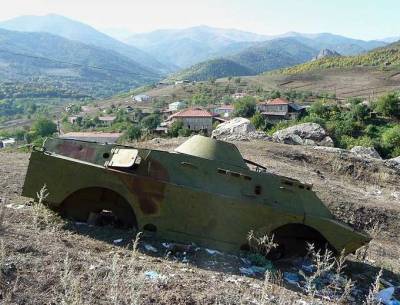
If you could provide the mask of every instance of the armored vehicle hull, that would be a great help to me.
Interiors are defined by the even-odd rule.
[[[364,232],[358,232],[335,218],[312,190],[312,186],[293,179],[269,173],[261,166],[243,159],[236,147],[232,144],[200,136],[194,136],[177,148],[174,153],[126,146],[62,139],[48,139],[41,149],[34,149],[31,155],[22,195],[33,198],[45,183],[50,194],[46,200],[49,206],[69,218],[79,221],[87,221],[91,214],[108,211],[114,215],[120,225],[154,232],[159,238],[182,242],[194,242],[199,245],[216,248],[225,251],[234,252],[247,247],[247,235],[251,230],[260,235],[267,234],[275,236],[282,249],[288,250],[306,241],[329,245],[335,252],[353,252],[371,240]],[[248,163],[257,170],[250,169]]]

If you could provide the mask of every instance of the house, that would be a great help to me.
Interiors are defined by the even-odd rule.
[[[179,120],[183,121],[183,126],[193,131],[199,132],[201,131],[210,134],[212,130],[212,125],[213,117],[211,113],[206,110],[199,108],[191,108],[182,110],[170,116],[168,120],[172,122]]]
[[[146,102],[151,101],[152,98],[149,96],[144,94],[141,94],[133,96],[133,101],[136,102]]]
[[[287,100],[283,98],[275,98],[277,99],[268,100],[264,102],[259,103],[256,107],[259,112],[265,117],[267,121],[272,122],[277,122],[283,120],[288,120],[297,118],[299,115],[305,111],[305,106],[301,106]]]
[[[82,117],[78,116],[69,116],[68,118],[68,122],[72,124],[74,124]]]
[[[0,149],[3,148],[4,148],[15,145],[16,141],[14,138],[8,138],[6,139],[1,139],[0,142]]]
[[[172,111],[177,111],[182,109],[186,107],[186,103],[183,101],[175,101],[177,102],[170,103],[168,106],[168,110],[174,112]]]
[[[242,92],[238,92],[233,94],[232,93],[232,98],[235,99],[239,99],[244,97],[248,95],[247,93]]]
[[[70,132],[59,136],[61,137],[59,138],[66,139],[70,139],[88,141],[104,143],[116,143],[119,138],[123,135],[122,133],[90,132]]]
[[[175,81],[175,85],[183,84],[187,84],[191,82],[188,80],[178,80],[180,81]]]
[[[101,123],[108,125],[112,125],[112,124],[116,119],[116,117],[114,116],[101,116],[98,118]]]
[[[214,109],[213,113],[218,116],[225,118],[227,118],[231,116],[234,110],[234,106],[232,105],[223,105]]]

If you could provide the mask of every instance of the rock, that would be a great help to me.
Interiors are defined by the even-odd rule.
[[[364,157],[378,159],[382,159],[378,152],[376,151],[374,147],[367,147],[359,146],[355,146],[349,151],[352,153],[360,157]]]
[[[332,147],[316,146],[314,146],[313,149],[327,152],[332,153],[336,153],[340,154],[341,153],[345,153],[349,151],[340,148]]]
[[[297,125],[275,132],[273,135],[273,140],[277,142],[282,143],[295,145],[299,145],[322,146],[333,147],[333,140],[328,136],[323,128],[319,124],[313,123],[305,123]]]
[[[255,139],[269,140],[270,138],[263,132],[257,131],[255,127],[248,119],[244,118],[238,117],[218,125],[216,129],[212,133],[212,137],[219,140],[232,141],[238,140],[239,141]]]
[[[322,49],[317,56],[312,59],[312,61],[313,61],[324,58],[329,57],[338,57],[342,55],[333,50],[327,49]]]
[[[398,157],[389,159],[384,161],[385,165],[392,169],[400,171],[400,156]]]

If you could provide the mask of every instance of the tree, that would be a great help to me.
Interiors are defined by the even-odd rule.
[[[130,140],[136,140],[140,139],[141,135],[142,135],[142,131],[141,131],[140,127],[136,126],[129,126],[125,133],[126,138]]]
[[[57,132],[57,125],[51,120],[47,118],[38,118],[33,124],[31,130],[37,135],[43,137],[49,136]]]
[[[251,123],[258,129],[264,129],[265,127],[265,120],[263,116],[260,112],[256,112],[251,118]]]
[[[141,122],[143,126],[149,130],[153,130],[157,128],[157,126],[161,123],[161,119],[159,114],[152,113],[144,118],[143,118]]]
[[[168,135],[171,137],[177,137],[179,136],[179,132],[183,127],[183,121],[181,120],[177,120],[173,122],[168,130]]]
[[[254,115],[256,108],[256,101],[254,97],[250,96],[246,96],[238,100],[234,103],[234,115],[238,117],[250,117]]]
[[[382,142],[384,146],[390,149],[399,148],[400,148],[400,125],[395,125],[395,126],[386,130],[382,135]]]
[[[398,94],[394,93],[389,93],[383,96],[382,96],[376,101],[375,106],[375,110],[385,116],[400,117],[400,97]]]
[[[207,106],[209,103],[209,98],[205,95],[201,93],[196,93],[198,94],[193,95],[191,100],[192,104],[200,106]]]

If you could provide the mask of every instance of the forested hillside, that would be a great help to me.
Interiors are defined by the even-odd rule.
[[[87,95],[95,97],[110,95],[139,85],[157,80],[159,76],[146,68],[115,52],[99,48],[46,33],[32,33],[11,31],[0,29],[0,76],[2,82],[35,83],[39,89],[44,83],[57,88],[61,95],[68,88],[83,95]],[[7,92],[11,93],[9,84]]]

